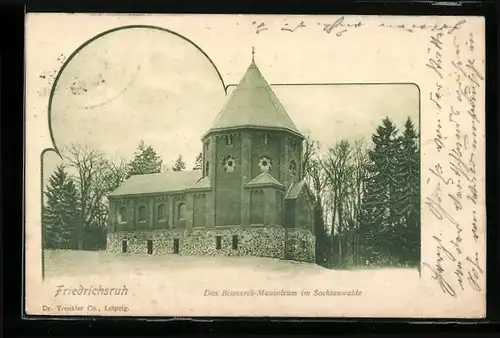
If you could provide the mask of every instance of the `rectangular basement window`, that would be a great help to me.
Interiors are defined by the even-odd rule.
[[[147,240],[147,253],[151,255],[152,253],[153,255],[153,241],[151,240]]]
[[[221,236],[216,236],[216,249],[219,250],[221,249]]]
[[[173,247],[174,254],[178,254],[179,252],[179,240],[180,239],[176,238],[173,240],[173,244],[174,248]]]
[[[232,240],[232,248],[233,250],[237,250],[238,248],[238,237],[237,235],[233,235]]]
[[[127,253],[127,240],[122,240],[122,253]]]

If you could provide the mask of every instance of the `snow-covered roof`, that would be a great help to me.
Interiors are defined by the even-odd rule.
[[[294,182],[289,188],[287,192],[286,191],[285,199],[296,199],[299,195],[302,190],[306,184],[305,185],[305,180],[303,180],[299,182]]]
[[[187,188],[188,190],[191,189],[210,189],[210,181],[208,176],[205,177],[197,181],[192,185]]]
[[[201,189],[210,188],[208,179],[201,179],[201,171],[168,171],[170,172],[152,174],[134,175],[125,181],[115,190],[107,196],[119,196],[140,194],[155,193],[180,192],[189,189]]]
[[[269,172],[265,171],[264,171],[248,183],[247,184],[248,187],[263,186],[272,185],[284,188],[284,185],[282,184],[272,176]]]

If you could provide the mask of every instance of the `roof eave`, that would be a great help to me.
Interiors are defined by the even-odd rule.
[[[262,130],[279,131],[288,132],[304,140],[305,136],[298,131],[291,129],[283,127],[269,127],[265,126],[247,125],[241,125],[243,126],[224,127],[216,128],[212,128],[207,131],[202,137],[202,141],[206,139],[210,134],[228,131],[248,129]]]
[[[165,195],[169,195],[180,194],[189,192],[204,191],[210,191],[213,189],[210,187],[190,187],[182,189],[164,191],[146,192],[128,193],[110,194],[107,196],[108,200],[124,198],[128,198],[148,196]]]
[[[274,183],[256,183],[254,184],[249,184],[245,185],[245,188],[257,188],[270,187],[274,187],[278,188],[282,190],[285,190],[285,188],[283,185]]]
[[[210,187],[189,187],[191,188],[186,188],[185,191],[188,192],[205,191],[211,191],[212,188]]]
[[[145,192],[129,193],[111,194],[107,196],[108,200],[125,198],[144,197],[146,196],[151,197],[159,195],[171,195],[185,193],[187,189],[183,189],[179,190],[160,191],[150,192]]]

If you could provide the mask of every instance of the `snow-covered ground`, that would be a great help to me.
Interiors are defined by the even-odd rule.
[[[123,315],[176,316],[384,316],[398,317],[417,310],[404,304],[413,304],[420,285],[419,272],[413,269],[330,270],[314,264],[255,257],[198,257],[171,255],[162,256],[80,251],[47,251],[45,255],[45,277],[44,290],[35,290],[36,296],[30,296],[39,304],[93,304],[102,310],[106,304],[125,305],[129,310],[110,314]],[[125,285],[128,291],[127,296],[99,297],[66,296],[53,297],[58,286],[68,288],[97,287],[121,287]],[[295,296],[278,295],[270,296],[247,296],[258,291],[272,292],[294,292]],[[244,295],[224,296],[224,291],[248,292]]]
[[[313,274],[328,270],[315,264],[258,257],[227,257],[223,256],[215,257],[184,256],[176,255],[149,255],[133,254],[111,253],[103,251],[72,251],[60,250],[52,251],[45,251],[45,272],[47,278],[70,276],[80,276],[99,275],[103,276],[134,275],[142,275],[152,273],[160,273],[168,271],[175,271],[181,273],[203,269],[208,270],[226,271],[236,268],[240,271],[250,271],[256,274],[274,274],[278,275],[297,272]]]

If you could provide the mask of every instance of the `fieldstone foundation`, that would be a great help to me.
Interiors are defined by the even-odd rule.
[[[306,262],[315,263],[315,237],[310,231],[302,229],[286,229],[286,236],[285,259]]]
[[[310,231],[298,229],[286,229],[282,227],[243,228],[177,229],[141,231],[122,231],[107,233],[107,252],[124,252],[128,253],[162,255],[167,254],[176,254],[190,256],[254,256],[310,262],[314,262],[315,248],[315,240],[313,235]]]

